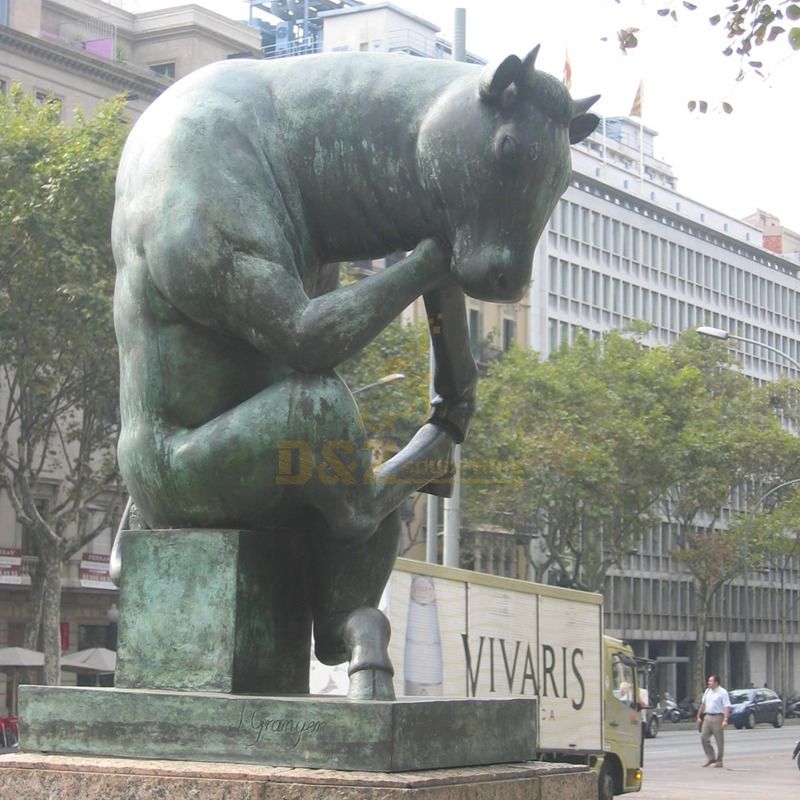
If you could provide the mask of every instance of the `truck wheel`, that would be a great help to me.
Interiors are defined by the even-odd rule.
[[[754,729],[756,722],[755,714],[752,711],[748,713],[745,724],[748,729]]]
[[[656,738],[658,734],[659,730],[659,721],[657,716],[653,715],[650,719],[647,725],[646,730],[646,737],[652,739]]]
[[[601,769],[598,779],[598,800],[613,800],[614,794],[614,782],[613,775],[607,764],[604,763]]]
[[[784,723],[784,719],[782,711],[778,711],[774,720],[773,725],[776,728],[781,728]]]

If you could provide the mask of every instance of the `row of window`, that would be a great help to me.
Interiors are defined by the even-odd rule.
[[[548,260],[548,293],[550,309],[567,312],[597,323],[611,321],[603,319],[603,313],[617,315],[622,324],[635,320],[646,320],[654,326],[670,332],[670,340],[682,331],[702,325],[710,324],[764,344],[765,348],[775,348],[800,361],[800,344],[797,339],[750,323],[741,323],[739,318],[713,311],[689,301],[666,295],[642,286],[551,255]],[[748,359],[763,360],[765,366],[775,362],[759,351],[758,346],[745,344],[740,352]],[[549,344],[557,346],[565,341],[562,336]]]
[[[740,301],[747,301],[759,306],[766,306],[778,314],[796,318],[800,317],[800,293],[792,289],[715,258],[571,202],[561,199],[552,217],[551,229],[577,242],[582,242],[653,268],[666,275],[671,275],[697,287],[719,293]]]
[[[661,628],[682,629],[692,625],[691,618],[695,613],[696,597],[690,580],[683,581],[616,575],[607,577],[605,593],[606,607],[614,628],[649,629],[660,626],[651,619],[643,621],[644,617],[671,618],[669,622],[661,621]],[[712,629],[742,634],[748,621],[753,634],[776,634],[781,620],[785,619],[788,634],[796,635],[799,629],[798,604],[800,593],[796,587],[787,587],[783,593],[775,586],[749,586],[746,594],[743,586],[727,584],[714,595],[709,612]]]

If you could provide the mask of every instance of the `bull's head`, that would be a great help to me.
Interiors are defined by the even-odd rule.
[[[571,169],[569,145],[585,139],[596,127],[599,117],[586,112],[599,96],[573,101],[563,84],[551,76],[534,69],[538,46],[523,61],[512,55],[497,65],[484,68],[476,90],[474,78],[456,81],[424,119],[418,142],[418,159],[422,179],[439,202],[453,251],[453,271],[466,293],[475,298],[500,302],[514,302],[520,299],[529,285],[535,245],[556,203],[568,185]]]

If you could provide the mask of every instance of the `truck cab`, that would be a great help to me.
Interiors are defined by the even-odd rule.
[[[599,762],[598,789],[599,800],[609,800],[615,795],[641,790],[642,781],[643,730],[642,721],[642,711],[649,706],[649,698],[643,696],[637,660],[630,646],[618,639],[603,635],[604,681],[604,756]]]

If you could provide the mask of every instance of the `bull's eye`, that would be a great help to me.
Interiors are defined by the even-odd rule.
[[[515,166],[517,162],[519,153],[519,145],[516,139],[512,136],[508,134],[504,134],[499,139],[497,143],[497,155],[502,164],[509,166]]]

